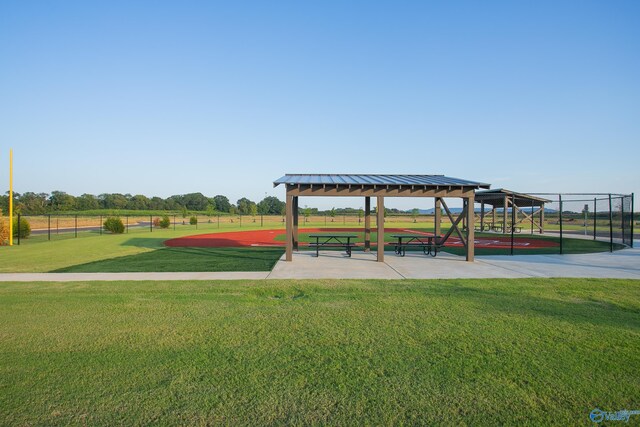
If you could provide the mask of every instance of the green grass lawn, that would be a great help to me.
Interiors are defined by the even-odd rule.
[[[590,425],[589,412],[596,407],[609,411],[640,408],[640,280],[529,279],[516,280],[182,282],[0,283],[0,425],[310,425]]]
[[[253,265],[251,248],[236,250],[236,261],[231,265],[223,260],[217,260],[217,266],[204,256],[190,256],[196,252],[200,255],[206,254],[208,250],[192,251],[186,248],[170,252],[162,252],[166,249],[163,242],[168,239],[191,235],[215,232],[214,229],[197,230],[191,227],[178,227],[175,231],[171,229],[165,230],[131,229],[129,233],[120,235],[91,233],[80,233],[78,238],[67,238],[62,240],[31,242],[19,246],[7,247],[0,247],[0,256],[3,261],[0,265],[0,272],[106,271],[245,271]],[[225,257],[225,250],[210,250],[211,254],[218,253]],[[229,231],[249,230],[249,227],[224,230]],[[263,255],[275,256],[274,252],[262,251]],[[247,258],[247,264],[243,265],[242,258]],[[225,264],[231,269],[222,269]],[[141,270],[143,266],[152,269]]]
[[[54,272],[217,272],[240,271],[270,271],[284,252],[284,249],[276,248],[189,248],[171,247],[138,254],[119,257],[70,266],[54,270]]]

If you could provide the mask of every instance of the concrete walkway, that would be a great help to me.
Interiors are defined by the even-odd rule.
[[[0,273],[0,282],[17,281],[24,282],[47,281],[63,282],[74,281],[132,281],[149,280],[158,281],[181,280],[230,280],[245,279],[252,280],[275,279],[433,279],[456,278],[516,278],[539,277],[609,278],[640,279],[640,242],[634,242],[636,248],[607,253],[576,255],[527,255],[505,256],[477,256],[475,263],[467,263],[464,258],[441,252],[436,258],[417,253],[410,253],[401,258],[390,252],[385,253],[385,263],[377,263],[375,253],[354,252],[353,257],[346,257],[343,253],[335,251],[321,252],[317,259],[312,251],[295,252],[293,262],[279,261],[271,272],[186,272],[162,273]]]

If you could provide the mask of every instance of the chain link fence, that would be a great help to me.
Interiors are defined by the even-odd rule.
[[[576,246],[591,247],[595,250],[603,248],[602,244],[606,243],[610,251],[624,247],[633,247],[634,234],[638,234],[633,213],[634,195],[628,195],[601,193],[526,193],[531,196],[547,199],[542,210],[537,206],[519,206],[515,208],[497,209],[497,213],[501,226],[497,229],[486,228],[478,231],[507,235],[510,242],[510,254],[521,253],[536,242],[523,238],[528,235],[528,239],[538,236],[551,237],[550,241],[555,242],[555,249],[549,249],[549,253],[575,253]],[[575,239],[596,241],[599,246],[582,243],[578,244]]]
[[[548,253],[571,253],[573,239],[590,240],[602,245],[605,241],[610,251],[622,246],[633,247],[633,239],[639,228],[633,215],[634,195],[591,193],[527,193],[533,196],[547,199],[542,213],[536,206],[520,206],[516,209],[497,209],[492,218],[501,226],[493,229],[485,226],[489,217],[485,214],[483,219],[485,225],[481,227],[479,207],[475,206],[475,227],[479,238],[495,237],[504,243],[506,238],[510,245],[508,253],[522,253],[528,249],[527,239],[542,237],[555,243]],[[242,229],[285,229],[285,217],[280,215],[213,215],[191,214],[187,215],[167,213],[170,223],[166,230],[159,227],[158,223],[164,215],[119,215],[125,227],[125,233],[149,233],[174,231],[176,235],[182,235],[186,232],[201,233],[227,231]],[[18,234],[14,239],[14,244],[26,244],[108,234],[103,225],[108,215],[74,215],[53,214],[19,216],[20,222],[27,222],[31,230],[30,236],[26,239]],[[299,214],[299,228],[364,228],[364,214]],[[385,214],[385,227],[390,228],[404,227],[428,232],[434,230],[434,214]],[[447,215],[442,216],[442,228],[445,232],[450,225]],[[371,227],[376,228],[376,214],[371,214]]]

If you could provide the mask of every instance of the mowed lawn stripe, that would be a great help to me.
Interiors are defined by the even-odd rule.
[[[355,281],[124,282],[0,284],[0,419],[7,425],[41,424],[139,425],[214,424],[241,425],[277,424],[402,425],[430,424],[481,425],[509,424],[554,425],[588,424],[588,414],[595,406],[604,410],[633,409],[640,406],[640,280],[529,279],[520,280]]]

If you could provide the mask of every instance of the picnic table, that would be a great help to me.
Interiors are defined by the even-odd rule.
[[[319,257],[319,251],[321,247],[341,247],[345,248],[347,255],[351,258],[351,249],[355,246],[355,242],[351,241],[359,236],[355,235],[335,234],[326,234],[315,234],[309,235],[310,238],[315,239],[315,242],[309,243],[309,246],[316,248],[316,256]]]
[[[439,246],[436,237],[440,237],[442,236],[428,235],[403,234],[399,235],[392,235],[392,237],[397,239],[395,246],[395,253],[401,256],[405,256],[407,246],[408,247],[417,247],[422,248],[424,255],[430,254],[433,258],[437,255],[437,251]]]

